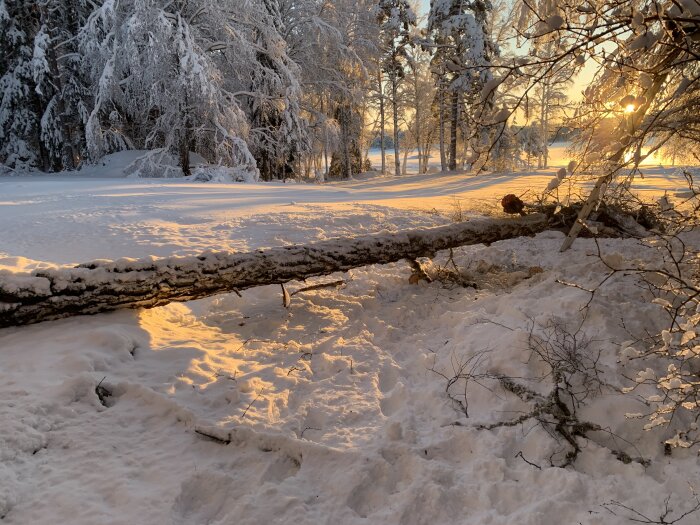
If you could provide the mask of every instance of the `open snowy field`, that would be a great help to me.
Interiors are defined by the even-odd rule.
[[[549,145],[548,154],[548,164],[552,167],[566,167],[572,158],[569,150],[570,142],[556,142]],[[435,145],[431,150],[428,162],[428,171],[437,173],[440,169],[440,159],[439,146]],[[406,161],[406,170],[408,174],[418,172],[418,150],[412,150],[408,155]],[[641,165],[647,168],[657,166],[663,163],[663,160],[658,153],[653,153],[642,161]],[[381,150],[377,148],[371,148],[368,157],[375,169],[381,168]],[[386,157],[387,169],[392,171],[394,160],[393,149],[389,148],[386,151]],[[401,161],[403,166],[404,158],[402,154]],[[536,158],[533,165],[537,165]]]
[[[284,309],[278,285],[143,311],[125,311],[0,330],[0,522],[10,524],[454,524],[540,525],[629,523],[630,510],[604,506],[614,500],[647,515],[660,516],[668,496],[675,516],[694,506],[693,493],[700,488],[700,468],[694,453],[679,451],[665,458],[659,434],[641,432],[643,421],[624,419],[624,412],[641,412],[640,401],[608,390],[590,400],[580,416],[606,428],[587,441],[573,468],[556,468],[568,448],[533,421],[488,431],[476,426],[511,419],[527,411],[526,404],[487,381],[468,385],[466,414],[447,394],[464,403],[464,383],[446,384],[461,366],[524,379],[541,377],[541,364],[532,359],[527,341],[530,328],[541,331],[554,321],[587,337],[604,376],[617,385],[618,346],[635,332],[662,327],[661,307],[651,304],[630,278],[616,277],[597,293],[582,325],[580,310],[590,297],[582,290],[558,284],[558,280],[590,286],[606,275],[592,240],[578,239],[569,253],[559,254],[563,233],[545,232],[536,236],[455,250],[455,263],[472,274],[477,289],[435,282],[410,284],[408,263],[365,267],[312,282],[343,280],[345,285],[297,294]],[[282,184],[204,184],[121,178],[104,170],[79,176],[0,177],[0,269],[13,272],[107,258],[182,255],[208,250],[245,250],[373,232],[447,224],[457,202],[470,213],[495,209],[503,194],[543,190],[554,172],[470,176],[462,174],[374,178],[322,185]],[[639,188],[648,198],[683,190],[683,182],[669,170],[650,166]],[[602,240],[602,249],[631,260],[641,252],[636,240]],[[610,450],[653,460],[647,465],[620,462]],[[547,381],[527,383],[546,395]],[[697,513],[677,523],[698,523]]]
[[[72,174],[11,177],[0,177],[0,223],[3,227],[0,243],[0,267],[29,267],[30,261],[17,260],[16,256],[64,265],[99,258],[182,255],[197,253],[207,249],[242,250],[323,239],[336,236],[367,233],[381,230],[442,224],[446,219],[435,214],[452,215],[458,205],[464,211],[500,211],[500,197],[512,192],[526,199],[543,191],[557,169],[516,173],[471,175],[461,173],[378,177],[374,174],[358,176],[358,180],[322,184],[269,183],[247,184],[206,184],[168,179],[125,178],[122,171],[129,157],[110,164]],[[648,198],[683,190],[686,182],[670,168],[651,166],[641,168],[646,178],[637,180],[636,189]]]

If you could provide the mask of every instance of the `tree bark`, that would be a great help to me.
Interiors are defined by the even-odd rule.
[[[400,177],[401,173],[400,145],[399,142],[398,103],[398,79],[396,73],[391,74],[392,103],[393,113],[393,128],[395,163],[395,175]]]
[[[345,105],[343,111],[346,115],[342,122],[345,122],[343,136],[344,134],[343,146],[345,169],[346,172],[344,178],[348,179],[352,178],[353,174],[352,157],[351,159],[350,144],[352,133],[350,127],[351,113],[351,109]]]
[[[385,117],[385,105],[382,73],[380,68],[378,75],[379,100],[380,104],[380,124],[381,156],[381,172],[384,176],[386,172],[386,158],[385,135],[385,128],[386,124]]]
[[[446,91],[444,85],[444,80],[440,79],[438,88],[439,104],[439,143],[441,167],[441,172],[447,171],[447,160],[445,144],[445,123],[446,119],[445,114],[445,103]]]
[[[545,119],[546,93],[545,87],[544,83],[541,87],[540,112],[540,145],[539,143],[540,149],[538,153],[538,169],[544,168],[545,149],[547,140],[545,129],[546,129]]]
[[[549,139],[549,100],[551,95],[549,81],[546,81],[543,86],[545,104],[543,110],[544,115],[542,120],[543,126],[543,168],[548,169],[549,145],[548,143]]]
[[[419,72],[417,67],[413,67],[413,79],[414,99],[415,103],[414,107],[415,115],[415,138],[418,157],[418,174],[423,174],[423,151],[421,139],[422,115],[421,109],[422,105],[419,99],[420,88],[419,85]],[[404,161],[404,171],[406,171],[406,161]]]
[[[457,90],[451,90],[451,110],[450,133],[449,156],[449,170],[454,172],[457,168],[457,139],[459,116],[459,94]]]
[[[40,270],[25,274],[0,273],[0,328],[34,323],[77,315],[90,314],[128,308],[148,308],[271,284],[281,284],[373,264],[386,264],[404,259],[413,260],[419,257],[432,257],[438,251],[465,245],[488,243],[519,236],[534,234],[547,228],[546,218],[540,214],[518,219],[481,219],[439,227],[327,240],[313,244],[279,247],[245,253],[211,252],[196,256],[150,260],[95,261],[72,268]]]

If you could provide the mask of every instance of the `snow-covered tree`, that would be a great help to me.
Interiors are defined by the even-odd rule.
[[[158,0],[107,0],[91,15],[81,34],[81,51],[90,61],[95,100],[86,128],[88,150],[93,160],[115,149],[137,146],[177,155],[182,172],[189,175],[189,151],[196,151],[212,162],[255,170],[255,162],[244,139],[247,134],[247,122],[233,95],[224,89],[224,79],[215,59],[216,54],[227,47],[227,42],[213,39],[216,34],[226,35],[225,20],[217,3],[207,0],[195,4]]]
[[[312,0],[276,0],[280,19],[276,24],[278,35],[284,42],[284,61],[288,63],[293,74],[295,89],[291,92],[295,97],[295,118],[299,122],[303,122],[305,130],[306,148],[300,149],[299,154],[305,174],[309,174],[313,166],[317,179],[323,181],[329,170],[330,156],[338,144],[338,127],[329,110],[329,90],[327,84],[331,70],[329,63],[337,54],[336,43],[340,41],[339,34],[331,22],[334,5]]]
[[[76,53],[75,36],[93,6],[85,0],[37,0],[29,2],[3,0],[0,4],[1,48],[3,52],[0,61],[0,87],[2,91],[0,108],[0,160],[10,167],[23,169],[36,168],[55,171],[75,168],[84,156],[84,126],[89,109],[91,96],[84,81],[80,56]]]
[[[0,0],[0,70],[0,162],[13,169],[21,170],[42,167],[47,163],[47,156],[41,142],[41,101],[36,89],[33,72],[34,40],[40,28],[36,2],[21,0]]]
[[[555,52],[545,53],[533,45],[530,55],[509,66],[503,65],[500,75],[516,77],[521,87],[521,102],[556,68],[567,67],[580,70],[589,63],[596,71],[587,88],[573,124],[580,129],[578,144],[580,152],[579,170],[602,170],[592,192],[563,248],[567,249],[580,230],[581,225],[609,185],[620,174],[633,178],[641,160],[681,134],[687,139],[700,144],[700,118],[695,110],[700,104],[697,59],[700,49],[700,4],[696,0],[664,1],[636,0],[590,0],[580,3],[541,0],[522,3],[517,23],[521,36],[531,41],[549,39]]]
[[[85,0],[39,0],[38,5],[41,26],[35,38],[33,61],[33,74],[37,92],[44,103],[41,121],[41,139],[49,157],[51,168],[55,170],[76,168],[85,156],[84,128],[90,110],[91,100],[90,92],[86,83],[87,79],[81,64],[81,57],[77,54],[76,36],[89,15],[92,5]]]
[[[552,123],[559,117],[563,117],[562,112],[571,107],[568,98],[568,89],[572,83],[572,79],[575,70],[569,66],[555,68],[533,89],[533,95],[529,100],[529,108],[536,112],[536,117],[541,129],[539,135],[542,141],[538,158],[538,168],[547,168],[549,159],[549,147],[552,134]],[[551,47],[547,53],[552,54]]]
[[[433,41],[432,46],[435,50],[433,57],[433,71],[437,78],[438,86],[437,95],[441,126],[441,159],[449,170],[457,169],[458,130],[461,122],[466,122],[469,127],[468,132],[477,149],[483,146],[485,134],[483,127],[494,124],[489,120],[492,104],[492,89],[484,90],[492,79],[491,66],[496,49],[487,31],[488,19],[491,7],[489,2],[481,0],[432,0],[428,28]],[[449,121],[449,151],[445,153],[444,125]]]
[[[418,173],[426,173],[428,168],[428,162],[432,147],[435,142],[438,126],[437,118],[431,107],[436,92],[434,79],[430,69],[430,54],[416,46],[409,55],[409,67],[407,73],[407,81],[404,87],[405,98],[407,99],[407,134],[413,141],[417,150],[419,159],[418,168]]]
[[[400,147],[399,138],[400,134],[399,119],[400,104],[399,97],[399,86],[405,75],[405,69],[407,65],[407,50],[412,45],[411,38],[411,30],[416,24],[416,17],[407,0],[379,0],[377,8],[377,17],[380,28],[381,42],[381,57],[380,68],[386,74],[392,106],[393,133],[395,160],[395,175],[401,175]]]
[[[247,0],[242,9],[232,1],[228,10],[236,44],[229,47],[233,52],[224,51],[226,65],[222,65],[228,88],[235,93],[251,122],[250,143],[265,176],[268,171],[272,177],[289,175],[291,169],[307,172],[313,164],[318,171],[324,163],[322,178],[332,170],[337,176],[347,177],[361,169],[360,146],[363,127],[362,110],[369,76],[368,51],[374,44],[372,33],[376,24],[371,15],[371,4],[377,0],[340,0],[333,2],[314,0]]]
[[[541,159],[544,155],[543,144],[547,143],[547,137],[542,134],[543,127],[540,122],[534,121],[523,127],[518,131],[517,136],[520,146],[526,158],[526,167],[531,168],[533,159]]]
[[[320,2],[316,4],[315,18],[304,26],[309,35],[306,39],[296,38],[291,51],[302,71],[302,82],[304,90],[304,105],[312,126],[333,132],[322,134],[331,140],[321,146],[326,154],[332,158],[327,171],[331,177],[347,178],[364,170],[362,150],[366,141],[364,136],[367,101],[373,69],[377,56],[378,28],[374,11],[376,0],[338,0],[334,2]]]
[[[520,159],[522,148],[522,144],[515,130],[509,125],[505,125],[503,129],[499,129],[499,135],[498,140],[494,142],[489,155],[489,167],[496,172],[508,172],[512,171],[522,163]]]
[[[287,31],[280,0],[260,0],[248,3],[246,13],[241,13],[231,19],[231,27],[241,38],[230,50],[240,55],[234,59],[236,66],[234,70],[221,67],[228,81],[248,116],[251,130],[249,144],[264,180],[289,177],[298,169],[297,164],[310,148],[308,124],[302,113],[301,104],[302,91],[299,66],[289,57],[287,43],[281,35]]]

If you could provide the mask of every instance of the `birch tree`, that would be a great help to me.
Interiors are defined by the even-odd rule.
[[[438,123],[432,108],[432,102],[436,95],[435,83],[430,68],[430,54],[416,46],[409,54],[407,80],[404,89],[408,101],[407,134],[412,138],[418,153],[418,174],[425,174],[428,169],[428,163],[438,128]]]

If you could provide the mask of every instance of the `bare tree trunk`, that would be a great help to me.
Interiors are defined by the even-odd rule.
[[[178,142],[176,146],[179,159],[179,163],[183,176],[191,176],[190,161],[190,134],[191,124],[189,116],[189,103],[187,91],[186,91],[183,98],[180,102],[179,109],[183,115],[181,127],[178,131],[177,138]],[[175,68],[179,75],[181,66],[179,56],[175,63]],[[261,174],[265,181],[265,170],[261,168]]]
[[[435,127],[432,127],[427,130],[426,136],[425,134],[424,139],[423,150],[424,154],[423,163],[423,173],[428,173],[428,165],[434,143],[435,134],[436,130]]]
[[[436,252],[464,245],[490,243],[509,238],[537,233],[547,228],[547,220],[542,214],[518,219],[481,219],[439,227],[327,240],[313,244],[280,247],[246,253],[210,252],[197,256],[148,260],[107,262],[97,261],[73,268],[37,270],[29,274],[0,274],[0,328],[34,323],[77,315],[90,314],[128,308],[149,308],[175,302],[181,302],[262,285],[278,284],[333,273],[371,264],[386,264],[404,259],[413,260],[419,257],[433,257]]]
[[[191,174],[189,155],[189,148],[187,139],[182,139],[180,146],[180,166],[182,170],[183,176],[190,176]]]
[[[383,87],[383,81],[381,68],[378,73],[379,96],[380,108],[380,129],[381,151],[381,173],[386,174],[386,159],[385,136],[385,103]]]
[[[451,94],[451,111],[450,134],[449,165],[449,170],[454,171],[457,169],[457,138],[459,115],[459,91],[453,90]]]
[[[550,89],[549,82],[545,82],[543,88],[545,95],[545,104],[543,104],[543,166],[545,169],[548,168],[549,145],[548,141],[549,139],[549,105]]]
[[[546,141],[547,141],[545,129],[545,118],[546,96],[546,92],[544,83],[541,88],[540,111],[540,150],[538,153],[538,169],[544,168],[545,160],[544,162],[545,155]]]
[[[421,109],[421,104],[419,101],[419,86],[418,71],[415,67],[413,70],[414,90],[415,109],[415,135],[418,158],[418,174],[423,174],[423,150],[421,140],[422,112]]]
[[[353,176],[352,164],[352,160],[350,151],[347,138],[344,142],[344,154],[346,166],[345,165],[346,170],[346,174],[345,179],[349,179]]]
[[[439,143],[440,149],[441,171],[444,172],[447,170],[447,160],[445,148],[445,99],[446,93],[444,87],[444,81],[441,80],[440,83],[438,96],[440,97],[439,102]]]
[[[368,160],[369,156],[369,147],[367,148],[365,156],[363,155],[362,146],[365,142],[364,136],[367,131],[366,130],[364,125],[359,126],[359,131],[356,142],[357,148],[357,160],[359,161],[358,172],[356,173],[362,173],[364,169],[365,160]],[[366,101],[361,107],[362,112],[361,116],[360,121],[364,123],[366,121],[367,107]]]
[[[423,148],[423,157],[422,159],[423,165],[421,173],[428,173],[428,161],[430,157],[432,149],[432,145],[430,141],[430,134],[427,138]]]
[[[395,73],[390,75],[391,81],[392,96],[393,116],[393,124],[394,128],[393,132],[394,142],[395,166],[395,175],[401,175],[401,168],[400,151],[399,136],[398,113],[398,79]]]
[[[329,175],[328,146],[328,132],[327,127],[324,126],[323,148],[324,168],[325,172],[324,173],[323,180],[324,182],[328,179]],[[320,101],[321,107],[321,112],[324,116],[326,115],[324,105],[325,95],[322,93]]]
[[[179,141],[180,139],[179,148],[179,162],[184,176],[191,176],[190,159],[190,120],[188,114],[188,109],[186,106],[185,111],[185,117],[183,127],[180,134]],[[185,98],[185,103],[187,106],[187,98]]]
[[[351,135],[350,128],[351,110],[346,107],[341,111],[345,112],[345,118],[343,119],[345,123],[343,136],[344,134],[343,146],[345,166],[346,173],[344,178],[350,179],[353,175],[352,160],[350,146]]]

